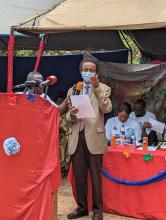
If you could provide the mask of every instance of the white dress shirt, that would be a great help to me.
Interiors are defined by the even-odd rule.
[[[139,123],[141,127],[142,129],[142,127],[145,122],[149,122],[150,117],[151,118],[155,120],[156,120],[156,117],[154,113],[147,111],[146,111],[145,115],[141,117],[137,117],[135,114],[135,112],[131,112],[130,117],[132,119],[138,122],[139,122]],[[151,131],[151,129],[147,128],[146,131],[146,132],[148,136]]]
[[[86,89],[88,85],[88,94],[90,94],[92,92],[93,86],[91,83],[87,84],[84,82],[83,81],[83,86],[82,93],[83,95],[86,94]]]

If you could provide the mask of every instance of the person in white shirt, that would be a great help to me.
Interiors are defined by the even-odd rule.
[[[143,137],[148,137],[148,144],[151,145],[155,145],[157,143],[157,139],[156,132],[152,131],[151,129],[152,125],[149,123],[149,119],[151,118],[155,120],[156,120],[156,118],[155,114],[151,112],[146,110],[146,103],[143,99],[139,99],[135,101],[133,109],[133,112],[131,112],[130,117],[130,118],[135,120],[139,122],[141,126],[142,130],[142,133]]]
[[[111,138],[113,136],[117,136],[115,137],[119,138],[121,134],[121,132],[124,132],[125,138],[128,143],[132,140],[133,136],[136,141],[136,145],[139,145],[139,141],[140,142],[142,137],[142,133],[140,125],[138,122],[130,118],[129,117],[129,116],[131,112],[131,106],[129,103],[123,102],[123,103],[120,107],[118,112],[118,116],[108,119],[105,126],[106,132],[106,136],[108,144],[110,144]]]

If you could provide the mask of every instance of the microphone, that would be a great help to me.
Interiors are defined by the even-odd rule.
[[[83,87],[83,82],[78,82],[76,86],[75,93],[75,95],[80,95],[81,92]]]
[[[39,86],[42,82],[42,80],[38,79],[39,80],[35,80],[25,81],[24,84],[20,84],[13,87],[15,89],[17,89],[27,87],[35,87]]]
[[[43,87],[48,85],[52,85],[56,83],[57,83],[57,77],[55,76],[51,76],[47,77],[46,81],[40,83],[40,87]]]

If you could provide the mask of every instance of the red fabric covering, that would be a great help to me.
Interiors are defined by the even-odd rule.
[[[135,186],[123,185],[113,182],[102,175],[103,185],[103,206],[105,212],[111,213],[115,213],[120,215],[129,216],[139,219],[145,219],[166,220],[166,179],[153,183],[147,185],[139,186]],[[143,156],[146,153],[138,151],[132,153],[130,158],[126,159],[123,154],[124,149],[113,149],[109,148],[107,152],[105,153],[104,158],[103,168],[113,176],[121,179],[133,181],[144,180],[153,176],[166,169],[166,151],[158,151],[151,153],[153,156],[153,160],[145,163]],[[92,206],[91,191],[90,182],[88,187],[89,193],[88,200],[90,210]],[[73,190],[75,193],[74,186],[74,180],[72,171],[70,169],[69,178],[72,183]]]
[[[0,142],[1,147],[0,150],[0,177],[1,175],[0,184],[0,220],[52,220],[52,193],[56,191],[61,181],[59,159],[59,139],[58,135],[59,131],[59,111],[47,101],[42,99],[41,97],[37,97],[36,101],[32,102],[26,99],[26,95],[16,95],[15,103],[12,103],[8,94],[0,94]],[[15,137],[21,146],[21,150],[17,155],[11,156],[6,155],[3,149],[3,142],[10,137]]]
[[[11,92],[12,91],[13,83],[13,64],[14,48],[15,36],[11,35],[9,39],[8,46],[8,71],[7,86],[7,92]]]
[[[160,60],[152,60],[151,59],[150,64],[160,64],[165,62],[161,60]]]

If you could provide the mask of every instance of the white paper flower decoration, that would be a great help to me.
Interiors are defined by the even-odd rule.
[[[15,137],[9,137],[11,138],[7,138],[4,142],[3,144],[3,148],[6,154],[9,156],[17,154],[20,150],[20,145]]]

